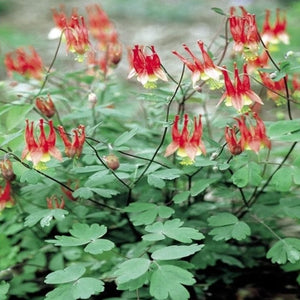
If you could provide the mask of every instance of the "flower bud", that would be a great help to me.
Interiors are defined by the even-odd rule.
[[[114,170],[118,169],[120,165],[118,157],[113,154],[109,154],[108,156],[104,156],[103,158],[106,164],[109,169]]]
[[[91,108],[95,107],[95,106],[97,102],[97,97],[95,93],[90,93],[88,96],[88,101],[89,103]]]
[[[14,180],[16,176],[15,175],[12,168],[12,164],[10,160],[9,159],[5,159],[1,161],[0,162],[0,167],[2,174],[3,178],[8,181],[10,182]]]
[[[36,98],[36,106],[41,113],[45,116],[49,118],[50,118],[55,114],[56,110],[53,102],[49,94],[48,95],[48,100],[46,100],[42,98]]]

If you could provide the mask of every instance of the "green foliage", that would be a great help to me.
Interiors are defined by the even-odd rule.
[[[226,213],[220,213],[208,219],[209,226],[214,227],[209,233],[209,235],[212,235],[214,240],[218,241],[221,240],[228,240],[232,238],[238,240],[242,240],[251,234],[250,228],[245,222],[237,220],[239,219],[232,214]]]
[[[205,70],[197,82],[191,82],[190,68],[183,68],[178,57],[168,54],[164,62],[162,49],[157,49],[162,69],[149,78],[148,87],[156,85],[154,89],[146,89],[139,83],[147,77],[145,71],[137,83],[109,65],[111,57],[119,53],[109,45],[104,52],[97,49],[99,42],[90,45],[101,63],[94,67],[73,61],[74,52],[61,59],[60,52],[65,45],[64,36],[54,57],[45,57],[51,67],[46,75],[44,66],[41,80],[13,72],[13,76],[0,83],[0,171],[2,175],[0,179],[0,299],[64,300],[87,299],[141,299],[174,300],[218,298],[224,286],[224,298],[241,297],[251,286],[261,288],[252,278],[268,273],[272,282],[274,270],[283,278],[288,274],[289,285],[296,289],[300,283],[300,244],[299,233],[300,211],[300,160],[299,156],[300,120],[294,117],[300,97],[291,80],[299,69],[299,55],[297,46],[276,44],[278,53],[269,48],[269,65],[262,68],[250,67],[255,61],[247,60],[238,53],[231,55],[232,37],[227,18],[231,13],[220,8],[213,8],[210,12],[218,22],[223,18],[226,31],[203,43],[214,63],[219,63],[218,70],[224,65],[235,82],[234,87],[240,84],[236,73],[232,70],[235,61],[243,82],[248,79],[241,72],[243,64],[247,62],[251,89],[258,91],[264,105],[250,104],[237,111],[230,101],[247,101],[248,96],[241,93],[246,84],[234,94],[243,94],[237,99],[228,98],[216,108],[226,88],[216,89],[220,82],[212,82],[216,88],[212,91],[205,77],[214,72]],[[144,4],[134,2],[136,14],[145,15],[149,9],[150,20],[177,21],[160,7],[147,0]],[[194,5],[180,0],[178,6],[172,3],[168,9],[182,20],[191,12],[199,20]],[[54,115],[48,118],[36,105],[36,98],[47,99],[48,93],[55,106]],[[9,41],[9,35],[17,33],[1,27],[3,50],[15,44],[27,42],[26,35],[17,37],[20,42]],[[265,87],[257,71],[265,73],[282,88]],[[72,146],[59,136],[59,126],[63,126]],[[82,123],[86,136],[82,148],[78,147],[77,134],[82,138]],[[152,81],[156,75],[165,72],[169,81]],[[51,139],[46,144],[38,122],[42,117],[46,137]],[[235,122],[244,118],[248,137]],[[197,128],[194,117],[198,117],[202,111],[202,129]],[[49,129],[50,119],[54,124],[55,148]],[[33,122],[33,137],[25,128],[27,118],[29,123]],[[127,4],[119,2],[123,14],[132,10]],[[226,126],[231,127],[235,135],[225,137]],[[193,58],[202,61],[200,47]],[[32,160],[36,154],[41,160],[36,166]],[[189,56],[190,52],[177,49],[178,53]],[[256,18],[258,24],[264,23],[259,13]],[[200,136],[206,151],[197,143]],[[257,115],[261,116],[262,122],[258,129]],[[165,158],[166,149],[175,151]],[[63,156],[52,157],[57,149]],[[226,296],[229,285],[233,295]],[[4,192],[7,186],[11,188],[9,195]],[[260,44],[257,51],[261,53],[264,46]],[[107,70],[102,69],[102,64],[108,63]],[[90,58],[86,52],[80,59]],[[192,79],[196,79],[198,72],[193,72]],[[72,157],[75,148],[79,157]],[[77,12],[86,13],[80,6]],[[247,44],[243,50],[251,52]],[[268,99],[274,97],[276,105]],[[269,150],[267,137],[272,144]],[[258,269],[259,273],[248,277]]]

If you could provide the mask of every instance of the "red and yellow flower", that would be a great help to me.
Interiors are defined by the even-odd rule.
[[[148,88],[152,88],[156,87],[156,81],[159,79],[166,81],[168,80],[166,75],[161,66],[160,59],[155,50],[153,46],[149,47],[152,53],[151,55],[146,54],[146,47],[137,45],[133,49],[129,51],[128,55],[129,63],[132,68],[127,78],[131,78],[137,74],[137,80],[142,83],[144,87]]]
[[[176,114],[172,130],[172,142],[167,146],[164,157],[167,157],[176,152],[178,156],[183,158],[181,164],[189,165],[194,163],[195,157],[202,154],[206,154],[206,150],[204,145],[202,141],[202,128],[201,115],[199,115],[199,120],[194,116],[194,131],[191,137],[188,129],[188,125],[189,119],[186,113],[184,116],[184,124],[181,133],[179,131],[178,125],[180,117]]]
[[[34,122],[29,123],[26,119],[25,138],[26,146],[22,153],[22,159],[26,159],[33,162],[34,167],[38,169],[44,168],[44,163],[50,160],[52,156],[59,160],[63,160],[60,152],[56,146],[56,134],[54,129],[52,120],[49,120],[48,124],[49,126],[49,133],[47,138],[46,136],[44,126],[44,120],[40,118],[39,124],[40,130],[40,134],[37,142],[34,136]]]
[[[50,118],[54,115],[56,111],[55,106],[49,94],[48,95],[48,99],[46,100],[40,97],[36,98],[36,106],[39,111],[45,116],[48,118]]]
[[[73,157],[77,158],[81,155],[83,147],[85,140],[85,126],[83,125],[79,125],[78,128],[74,129],[73,132],[74,134],[72,143],[69,139],[69,138],[65,132],[64,128],[62,126],[58,126],[58,130],[61,137],[64,143],[65,147],[65,153],[69,158],[73,158]]]
[[[229,22],[230,30],[232,37],[234,41],[234,45],[233,48],[234,52],[242,54],[246,60],[252,60],[256,58],[258,54],[257,52],[259,47],[259,38],[255,16],[255,15],[249,13],[242,7],[240,7],[242,12],[242,16],[236,16],[235,14],[236,10],[235,7],[231,7],[230,12]]]
[[[270,10],[266,10],[265,20],[263,26],[263,27],[261,35],[262,39],[265,44],[277,44],[281,42],[285,44],[289,44],[289,36],[286,30],[287,24],[286,16],[284,14],[282,18],[281,19],[280,13],[280,9],[277,9],[276,14],[276,19],[275,23],[273,27],[270,25]]]
[[[10,207],[14,204],[14,200],[11,195],[11,188],[10,181],[6,181],[6,186],[5,184],[4,190],[0,185],[0,213],[6,207]]]
[[[219,88],[223,86],[223,81],[219,80],[222,74],[220,70],[216,67],[213,61],[207,52],[204,48],[204,43],[201,41],[197,41],[198,45],[202,54],[203,62],[194,55],[187,45],[183,45],[184,49],[188,52],[191,57],[193,61],[192,62],[188,60],[176,51],[171,52],[179,57],[184,64],[192,71],[192,78],[193,88],[196,89],[198,88],[198,83],[200,79],[207,82],[211,89],[215,89]]]
[[[248,65],[244,64],[243,69],[243,75],[240,77],[236,64],[234,64],[234,82],[232,82],[229,76],[226,66],[223,66],[222,72],[224,77],[225,85],[226,90],[219,101],[218,106],[223,100],[226,106],[233,106],[236,110],[240,112],[244,106],[250,106],[253,102],[256,103],[263,104],[261,98],[253,91],[251,89],[249,76],[247,72],[247,66]]]

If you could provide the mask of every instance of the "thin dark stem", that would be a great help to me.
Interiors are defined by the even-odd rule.
[[[225,43],[222,54],[217,64],[219,66],[222,62],[224,58],[227,51],[228,46],[230,42],[229,43],[228,34],[228,24],[229,20],[227,17],[225,25]]]
[[[156,156],[163,144],[165,139],[168,128],[166,127],[165,126],[161,140],[152,157],[148,164],[140,175],[133,184],[137,184],[141,179],[147,171],[154,160]],[[171,105],[181,85],[185,68],[185,66],[183,63],[183,67],[180,79],[176,88],[167,106],[166,119],[165,118],[166,123],[169,122],[169,118],[170,110]]]
[[[98,153],[96,148],[92,145],[91,144],[91,143],[86,140],[85,141],[94,152],[97,158],[106,169],[110,170],[114,177],[121,183],[130,190],[131,188],[128,184],[119,177],[118,176],[113,170],[108,167],[104,161],[100,156]]]

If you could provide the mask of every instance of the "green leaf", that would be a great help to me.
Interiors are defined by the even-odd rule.
[[[219,180],[217,179],[219,178],[210,178],[206,179],[202,179],[194,181],[191,190],[191,194],[193,197],[196,196],[202,192],[213,183]]]
[[[153,173],[151,173],[155,176],[162,179],[167,180],[172,180],[177,178],[180,177],[183,173],[181,170],[177,169],[165,169],[163,170],[156,171]]]
[[[147,272],[150,266],[151,261],[149,259],[143,258],[134,258],[126,261],[118,265],[118,269],[115,273],[116,279],[117,284],[119,285],[138,278],[143,275]]]
[[[288,262],[295,263],[299,261],[300,259],[300,239],[294,238],[285,238],[278,241],[271,247],[267,253],[267,258],[270,258],[273,263],[284,264]]]
[[[204,245],[193,244],[189,246],[168,246],[157,250],[152,253],[151,257],[155,260],[171,260],[186,257],[191,255],[201,250],[204,246]]]
[[[72,294],[72,285],[70,284],[63,284],[59,286],[46,294],[46,296],[45,300],[67,300],[65,299],[71,300],[75,300]]]
[[[159,189],[161,189],[165,187],[165,181],[160,178],[152,174],[151,174],[147,176],[147,180],[148,184],[155,187]]]
[[[146,226],[144,229],[152,234],[144,235],[143,238],[145,240],[149,240],[153,241],[156,240],[160,240],[164,238],[164,235],[172,239],[179,241],[183,243],[192,243],[192,240],[199,240],[204,238],[204,235],[197,230],[193,228],[185,227],[180,226],[184,223],[178,219],[167,221],[165,223],[157,222],[151,225]]]
[[[40,224],[42,227],[49,226],[51,221],[53,218],[59,221],[63,220],[65,217],[69,212],[65,210],[61,209],[43,209],[35,212],[26,217],[24,224],[26,226],[31,227],[38,223],[40,220]]]
[[[134,127],[131,131],[127,131],[125,132],[117,138],[114,142],[114,146],[117,147],[121,146],[122,145],[129,141],[133,136],[135,136],[138,131],[138,127],[135,128]]]
[[[187,201],[190,195],[190,191],[185,191],[180,193],[179,193],[174,196],[173,198],[173,202],[177,204],[179,204],[183,202]]]
[[[28,104],[24,104],[20,105],[11,105],[7,114],[6,121],[6,126],[8,131],[10,131],[14,128],[18,126],[21,122],[24,122],[24,117],[32,110],[33,106],[34,105]],[[22,118],[20,117],[21,115],[22,117]]]
[[[232,224],[235,224],[238,220],[239,219],[235,216],[229,213],[219,213],[218,215],[212,216],[208,218],[208,224],[211,226],[215,226],[213,227],[220,226],[224,226]]]
[[[75,223],[70,231],[70,232],[72,236],[55,236],[56,240],[48,240],[47,242],[53,243],[57,246],[63,246],[67,247],[72,246],[77,246],[86,244],[90,242],[92,242],[101,237],[107,232],[107,228],[103,225],[93,224],[90,226],[87,224]],[[91,249],[93,249],[93,246],[91,246]]]
[[[234,172],[234,173],[231,178],[232,178],[234,184],[241,188],[247,186],[249,183],[253,186],[259,186],[262,180],[261,174],[262,170],[261,166],[254,162],[250,162],[250,163]]]
[[[216,7],[212,7],[211,9],[216,12],[216,13],[221,15],[225,16],[228,14],[224,13],[224,11],[220,8]]]
[[[35,184],[39,182],[41,179],[41,175],[34,170],[33,169],[31,170],[27,170],[22,173],[20,177],[20,182],[23,183]]]
[[[2,281],[4,282],[0,282],[0,299],[6,299],[5,296],[6,295],[8,291],[10,286],[9,283]]]
[[[300,140],[300,119],[296,119],[292,120],[286,120],[278,121],[270,125],[268,129],[268,135],[272,141],[273,140],[280,141],[295,142]]]
[[[118,284],[118,290],[122,290],[135,291],[143,286],[149,279],[149,274],[148,272],[135,279],[128,281],[124,283]]]
[[[213,240],[219,241],[222,240],[228,240],[232,238],[238,240],[242,240],[251,234],[251,230],[249,226],[244,222],[238,220],[238,218],[231,214],[227,213],[221,213],[208,219],[209,226],[216,227],[208,233],[213,236]]]
[[[74,194],[72,194],[74,198],[80,197],[80,198],[84,199],[88,199],[92,197],[93,195],[93,193],[90,188],[86,187],[82,187],[77,189],[72,193]]]
[[[124,209],[125,212],[129,212],[133,214],[129,215],[131,220],[135,226],[142,225],[148,225],[154,222],[156,218],[158,215],[163,218],[169,218],[174,212],[175,211],[171,208],[166,206],[158,206],[152,203],[131,203],[129,206]]]
[[[182,268],[172,265],[160,265],[152,274],[150,281],[150,293],[154,298],[159,300],[166,299],[169,297],[174,300],[185,300],[189,299],[189,293],[183,285],[192,285],[197,281],[193,278],[193,274]]]
[[[271,184],[275,185],[276,190],[282,192],[286,192],[290,190],[293,180],[293,176],[292,178],[293,173],[293,169],[289,167],[283,167],[277,171],[274,175],[271,180]]]
[[[76,281],[72,286],[72,294],[75,300],[76,299],[90,299],[91,296],[99,293],[103,291],[104,291],[104,283],[100,280],[93,278],[87,277],[83,277]]]
[[[101,196],[105,198],[110,198],[115,195],[119,194],[119,192],[115,190],[110,189],[96,188],[91,188],[91,192],[92,191]]]
[[[50,284],[61,284],[71,282],[77,280],[85,273],[86,269],[81,265],[75,264],[68,267],[63,270],[56,271],[51,273],[46,276],[45,283]]]
[[[100,254],[106,251],[108,251],[114,248],[114,243],[109,240],[105,239],[98,239],[94,241],[93,241],[87,245],[84,249],[84,251],[95,255],[96,254]]]

